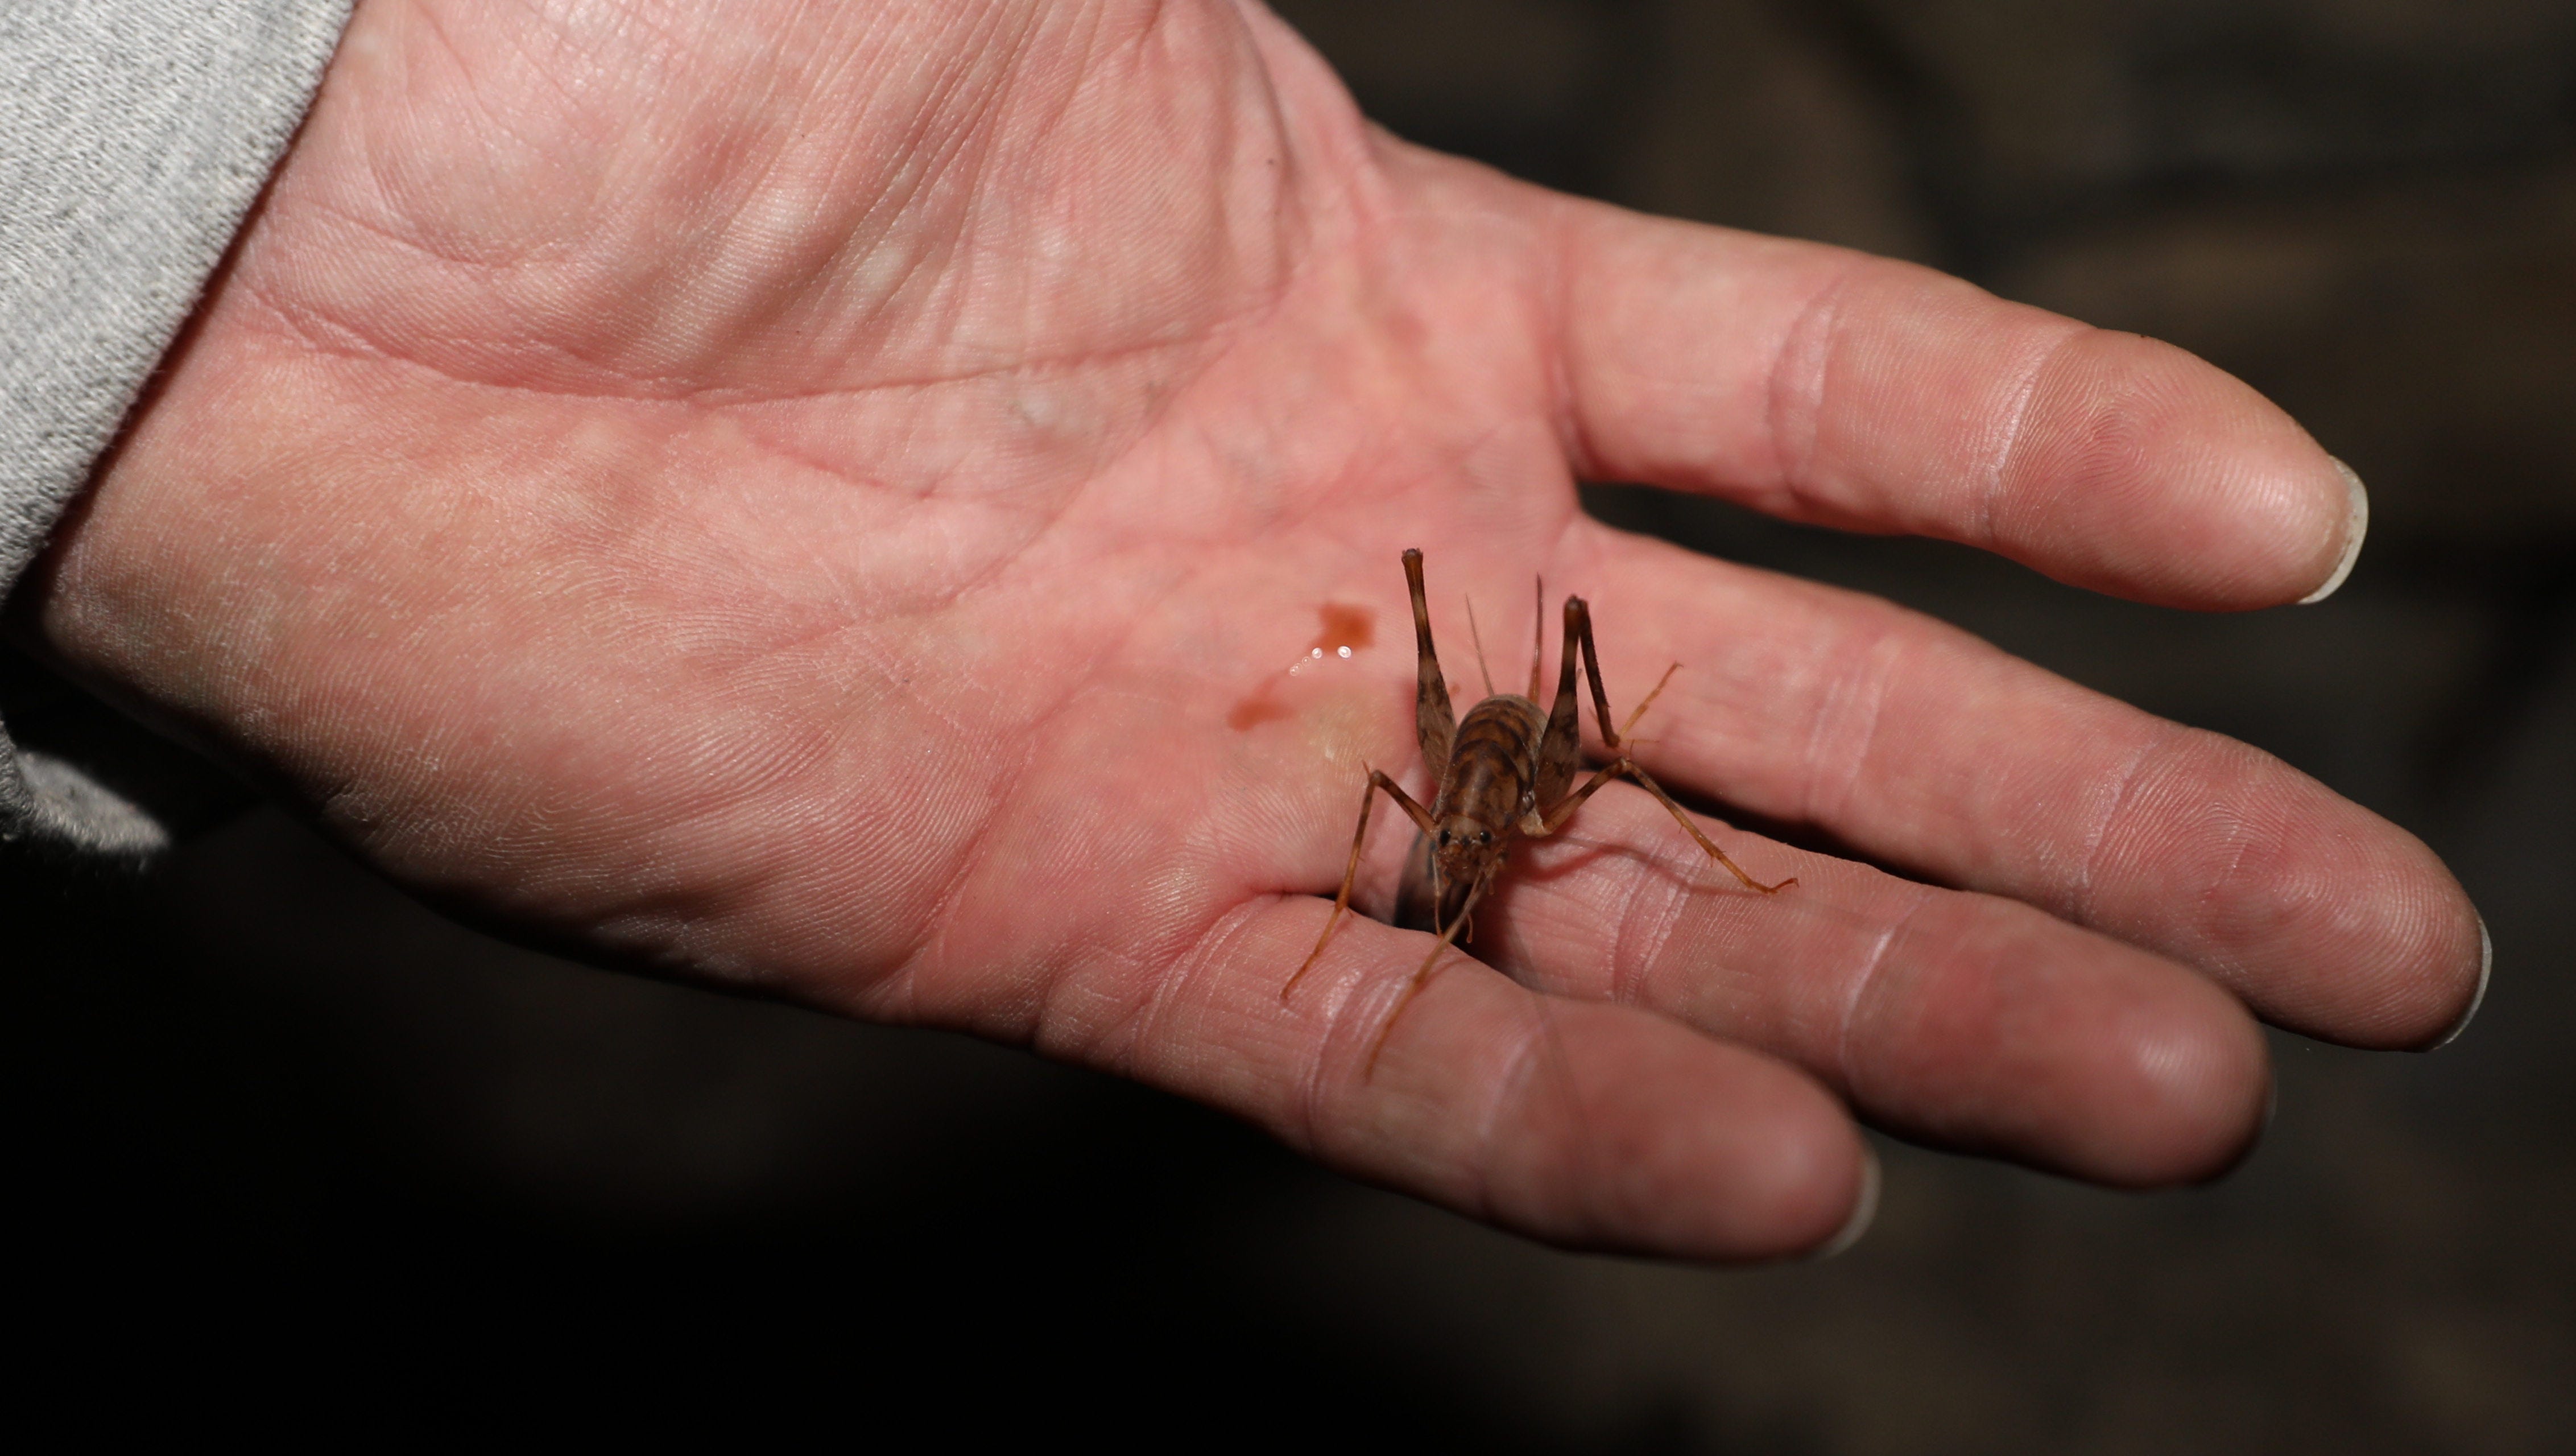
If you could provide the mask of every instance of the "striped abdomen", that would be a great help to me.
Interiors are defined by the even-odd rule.
[[[1443,775],[1433,813],[1438,820],[1465,819],[1499,834],[1526,812],[1534,786],[1539,747],[1546,727],[1545,715],[1529,698],[1505,694],[1486,698],[1471,710],[1453,738],[1450,761]]]

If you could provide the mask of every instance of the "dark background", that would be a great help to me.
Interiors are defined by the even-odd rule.
[[[1312,1169],[1219,1115],[959,1038],[860,1027],[590,971],[483,940],[412,905],[269,808],[230,818],[145,880],[39,864],[0,873],[10,1100],[11,1314],[37,1349],[12,1384],[93,1426],[159,1415],[325,1425],[346,1396],[365,1401],[364,1433],[483,1438],[543,1415],[565,1431],[755,1430],[799,1410],[843,1443],[910,1428],[1038,1441],[1073,1427],[1141,1444],[1464,1447],[1498,1452],[2549,1451],[2576,1449],[2576,901],[2576,4],[2538,0],[1297,0],[1283,5],[1395,131],[1636,207],[1852,244],[1955,270],[2005,295],[2182,343],[2279,399],[2371,483],[2375,522],[2358,573],[2328,606],[2207,619],[2093,599],[1958,548],[1836,537],[1629,489],[1594,492],[1598,513],[1718,553],[1886,593],[2150,710],[2252,740],[2425,836],[2465,881],[2493,928],[2498,972],[2477,1024],[2437,1056],[2360,1055],[2278,1035],[2279,1116],[2251,1161],[2214,1188],[2132,1196],[1890,1144],[1879,1226],[1829,1266],[1718,1272],[1551,1252]]]

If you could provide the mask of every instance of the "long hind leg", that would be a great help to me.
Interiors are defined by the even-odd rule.
[[[1792,878],[1767,886],[1752,877],[1717,847],[1696,825],[1685,810],[1630,756],[1620,736],[1631,728],[1663,690],[1677,668],[1669,668],[1622,728],[1613,728],[1586,602],[1570,598],[1567,605],[1568,631],[1579,643],[1582,663],[1605,747],[1618,754],[1617,760],[1597,771],[1587,783],[1546,810],[1538,828],[1540,835],[1555,833],[1583,801],[1614,777],[1628,777],[1655,796],[1700,847],[1748,888],[1770,895],[1797,882]],[[1570,664],[1574,654],[1571,643],[1567,655]]]
[[[1768,886],[1758,881],[1733,861],[1705,835],[1687,813],[1642,767],[1624,755],[1617,761],[1597,771],[1591,779],[1549,811],[1539,827],[1541,836],[1555,834],[1583,801],[1610,780],[1620,777],[1630,778],[1653,795],[1708,856],[1724,867],[1747,888],[1771,895],[1798,882],[1792,877]]]
[[[1382,790],[1398,804],[1426,835],[1437,833],[1432,815],[1381,771],[1371,769],[1349,856],[1332,912],[1313,950],[1298,970],[1283,987],[1280,998],[1286,1002],[1295,986],[1318,959],[1349,903],[1376,793]]]

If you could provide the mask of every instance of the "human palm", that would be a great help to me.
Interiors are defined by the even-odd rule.
[[[2014,307],[1932,274],[1829,250],[1638,218],[1544,193],[1374,134],[1320,63],[1267,13],[1221,0],[587,7],[383,0],[363,6],[304,134],[173,367],[49,564],[41,621],[73,663],[279,781],[393,875],[436,897],[633,962],[869,1017],[966,1028],[1206,1098],[1336,1165],[1557,1240],[1742,1257],[1817,1246],[1862,1202],[1867,1156],[1841,1106],[1902,1132],[2130,1184],[2196,1177],[2226,1165],[2256,1129],[2268,1075],[2248,1013],[2368,1046],[2423,1043],[2461,1016],[2481,967],[2478,923],[2441,865],[2412,839],[2249,748],[2145,718],[1887,604],[1693,557],[1587,520],[1578,474],[1716,492],[1799,519],[1968,540],[2082,585],[2179,605],[2246,607],[2300,598],[2333,573],[2352,533],[2343,478],[2305,434],[2241,386],[2171,350]],[[1351,920],[1297,990],[1372,762],[1421,787],[1399,550],[1425,548],[1451,683],[1476,684],[1459,599],[1479,602],[1505,688],[1522,676],[1532,574],[1591,598],[1616,709],[1684,663],[1639,733],[1665,783],[1835,835],[1929,884],[1711,827],[1779,897],[1746,894],[1637,791],[1603,792],[1478,915],[1475,963],[1454,956],[1407,1002],[1424,936]],[[1405,845],[1381,829],[1364,885],[1382,903]]]

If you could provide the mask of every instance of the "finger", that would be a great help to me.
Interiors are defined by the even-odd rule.
[[[1560,840],[1534,844],[1497,899],[1476,951],[1541,991],[1635,1005],[1796,1062],[1843,1092],[1873,1123],[1941,1145],[1996,1154],[2097,1181],[2137,1187],[2196,1181],[2231,1167],[2261,1128],[2270,1083],[2266,1051],[2257,1026],[2233,997],[2182,966],[2008,900],[1914,884],[1849,861],[1799,851],[1712,823],[1702,826],[1763,879],[1795,875],[1798,883],[1772,896],[1743,891],[1643,793],[1617,785],[1588,802]]]
[[[2053,676],[1940,623],[1868,597],[1716,563],[1601,527],[1583,528],[1588,547],[1551,573],[1603,584],[1593,604],[1609,676],[1640,691],[1669,660],[1685,663],[1641,732],[1652,771],[1777,821],[1818,825],[1864,853],[1952,885],[2006,896],[2202,969],[2277,1024],[2344,1043],[2395,1048],[2433,1043],[2467,1010],[2482,968],[2479,920],[2457,883],[2422,842],[2267,755],[2228,739],[2163,721]]]
[[[2088,327],[1923,268],[1835,249],[1650,218],[1595,204],[1552,199],[1566,414],[1583,474],[1707,491],[1795,520],[1948,539],[1990,549],[2071,584],[2147,601],[2205,608],[2249,608],[2310,598],[2338,583],[2360,545],[2366,502],[2359,483],[2286,415],[2240,381],[2168,344]]]
[[[1220,923],[1132,1015],[1102,1013],[1128,992],[1051,998],[1066,1009],[1039,1030],[1041,1049],[1115,1069],[1244,1116],[1333,1167],[1555,1243],[1727,1260],[1772,1258],[1824,1247],[1851,1222],[1872,1176],[1866,1147],[1832,1095],[1795,1069],[1630,1008],[1547,1001],[1454,951],[1409,1000],[1405,994],[1432,939],[1347,916],[1319,961],[1286,1002],[1279,992],[1312,945],[1330,905],[1301,896],[1258,900]]]

